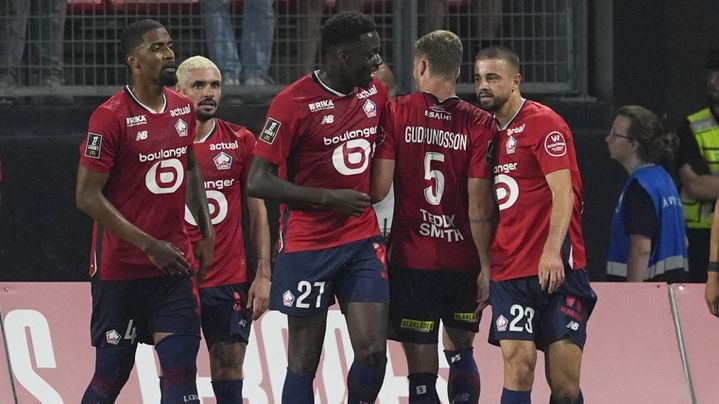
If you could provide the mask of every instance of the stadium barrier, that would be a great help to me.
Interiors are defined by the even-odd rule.
[[[715,343],[719,332],[719,320],[710,316],[703,302],[703,285],[629,284],[594,283],[600,301],[589,324],[589,337],[583,361],[582,386],[587,403],[598,404],[645,403],[659,404],[715,404],[719,391],[714,379],[718,373],[719,345]],[[6,351],[0,352],[0,399],[4,403],[78,403],[93,372],[94,356],[89,340],[90,294],[88,283],[0,283],[0,306]],[[278,312],[267,312],[253,327],[245,363],[245,403],[279,403],[286,364],[286,318]],[[337,404],[346,401],[345,378],[353,357],[345,323],[339,310],[333,307],[329,313],[323,354],[315,381],[316,403]],[[140,345],[136,357],[136,366],[117,403],[159,403],[158,364],[150,346]],[[480,403],[497,403],[501,394],[502,364],[500,350],[486,343],[491,312],[485,311],[479,335],[475,342],[475,355],[481,370],[482,390]],[[378,404],[407,403],[406,366],[401,347],[397,343],[389,342],[387,372]],[[206,348],[202,343],[198,360],[198,390],[203,403],[214,403],[210,379]],[[540,403],[548,402],[549,392],[542,375],[543,361],[539,354],[532,401]],[[448,370],[446,362],[441,358],[438,390],[444,403]]]

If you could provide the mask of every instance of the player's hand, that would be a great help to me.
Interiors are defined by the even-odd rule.
[[[709,271],[708,276],[705,292],[705,299],[710,312],[713,315],[719,317],[719,272],[715,272]]]
[[[341,189],[339,190],[328,190],[323,204],[331,209],[350,216],[360,216],[364,211],[370,207],[371,203],[370,195],[350,189]]]
[[[171,275],[184,275],[189,273],[190,263],[184,255],[182,251],[173,244],[169,242],[155,239],[145,248],[145,252],[154,265],[163,271]]]
[[[490,288],[489,287],[490,278],[489,273],[489,269],[485,267],[480,273],[477,279],[477,307],[475,313],[479,316],[484,309],[489,305]]]
[[[540,258],[538,272],[538,276],[541,289],[551,294],[558,290],[564,281],[565,274],[564,271],[564,265],[559,254],[553,253],[549,253],[545,251]]]
[[[269,304],[269,295],[271,282],[268,277],[261,275],[257,275],[249,290],[248,297],[247,308],[253,310],[252,319],[255,320],[259,319],[262,314],[267,311]]]
[[[195,243],[193,248],[194,254],[200,265],[199,272],[197,276],[200,285],[204,280],[207,272],[213,262],[214,254],[214,238],[203,238]]]

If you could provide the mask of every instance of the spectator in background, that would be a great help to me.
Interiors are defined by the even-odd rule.
[[[26,56],[26,64],[33,67],[33,74],[29,79],[30,84],[51,87],[59,87],[63,82],[63,38],[66,13],[66,0],[9,0],[0,2],[0,91],[10,90],[21,83],[17,68],[21,63],[27,39],[29,43],[29,52]]]
[[[658,162],[672,156],[676,141],[675,135],[665,133],[657,116],[642,106],[631,105],[622,107],[618,110],[610,132],[606,139],[611,158],[620,163],[629,174],[619,199],[612,221],[607,273],[610,280],[622,280],[632,282],[652,281],[673,282],[681,281],[688,270],[686,241],[683,215],[678,192],[671,176]]]
[[[275,15],[273,5],[273,0],[245,0],[242,15],[242,33],[239,56],[237,48],[234,28],[231,18],[231,0],[203,0],[202,4],[204,16],[205,31],[210,57],[216,62],[220,69],[224,85],[233,86],[242,84],[250,86],[255,86],[273,84],[268,74],[272,50],[275,22]]]
[[[688,116],[677,132],[679,139],[676,165],[680,182],[682,199],[687,230],[686,231],[689,244],[689,281],[701,283],[707,281],[706,265],[708,261],[710,232],[712,221],[712,210],[719,193],[719,127],[719,47],[711,49],[707,56],[706,107]]]

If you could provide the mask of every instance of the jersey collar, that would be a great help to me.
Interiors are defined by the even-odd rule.
[[[194,143],[203,143],[213,136],[217,129],[216,118],[212,120],[212,127],[205,136],[198,140],[195,140]]]
[[[165,92],[163,88],[163,102],[162,106],[159,111],[157,111],[146,105],[141,102],[135,95],[132,91],[129,85],[125,85],[125,90],[129,97],[137,103],[137,104],[151,113],[155,114],[164,113],[166,109],[167,105],[167,97]]]
[[[521,104],[515,113],[507,122],[503,127],[500,127],[496,118],[496,115],[493,115],[493,118],[495,118],[495,122],[497,123],[497,127],[499,131],[502,131],[507,129],[509,125],[511,125],[514,120],[522,109],[525,104],[527,100],[526,98],[522,98]]]
[[[322,88],[330,93],[339,97],[343,97],[352,94],[352,93],[345,94],[333,89],[326,84],[320,79],[319,74],[319,70],[315,70],[312,74],[314,79]]]
[[[453,96],[441,101],[433,94],[429,92],[423,91],[422,93],[430,97],[434,100],[436,104],[442,104],[447,103],[453,101],[460,100],[460,97],[456,95]]]

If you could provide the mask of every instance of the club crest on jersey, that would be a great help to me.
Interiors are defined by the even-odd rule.
[[[546,152],[550,155],[554,157],[560,157],[566,154],[567,150],[567,145],[563,134],[557,131],[551,131],[545,138],[544,145]]]
[[[376,104],[372,101],[368,99],[367,99],[364,104],[362,108],[368,118],[372,118],[376,116],[377,113],[376,108]]]
[[[87,157],[98,159],[100,158],[102,143],[102,135],[89,132],[87,142],[84,154]]]
[[[517,141],[514,137],[513,138],[510,134],[505,145],[506,153],[507,155],[516,153]]]
[[[121,336],[115,329],[106,332],[106,340],[108,344],[114,345],[118,345],[120,341],[121,337]]]
[[[214,157],[213,160],[218,171],[219,170],[228,170],[231,168],[232,162],[232,156],[224,152],[221,152]]]
[[[260,135],[260,139],[269,144],[273,143],[278,133],[281,126],[280,122],[268,116],[264,127]]]
[[[187,137],[188,135],[188,124],[181,119],[178,119],[175,125],[177,132],[180,137]]]
[[[507,330],[508,320],[502,315],[501,315],[497,318],[496,322],[496,326],[498,332],[503,332]]]
[[[288,289],[283,295],[283,305],[287,307],[291,307],[293,306],[295,297],[294,296]]]

